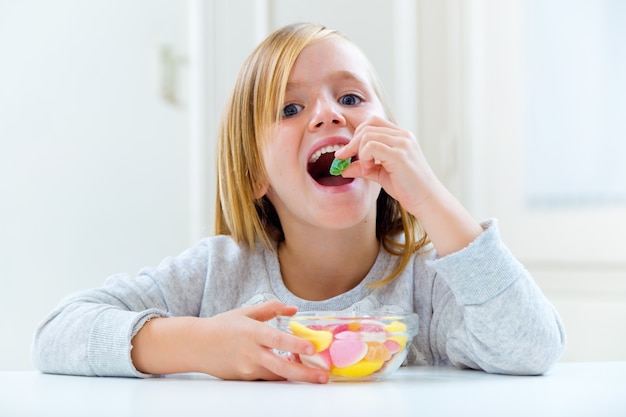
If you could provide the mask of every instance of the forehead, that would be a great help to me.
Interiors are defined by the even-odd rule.
[[[364,83],[370,83],[370,78],[368,61],[358,48],[346,40],[338,37],[318,41],[304,48],[296,60],[289,77],[288,88],[303,84],[312,84],[322,81],[326,81],[330,78],[337,79],[355,79]]]

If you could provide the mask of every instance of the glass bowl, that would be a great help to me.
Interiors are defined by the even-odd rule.
[[[376,311],[356,316],[340,312],[300,312],[293,316],[277,316],[278,328],[310,341],[316,349],[316,353],[312,355],[289,354],[290,359],[300,362],[307,366],[323,369],[328,372],[331,381],[368,381],[386,378],[398,369],[406,357],[407,348],[418,331],[418,315],[413,313],[401,314],[380,311]]]

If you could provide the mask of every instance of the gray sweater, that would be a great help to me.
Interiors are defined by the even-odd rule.
[[[252,251],[225,236],[208,237],[176,257],[165,259],[158,267],[142,269],[136,276],[112,275],[101,288],[79,292],[66,297],[37,329],[33,347],[33,359],[36,367],[43,372],[82,375],[117,376],[147,376],[137,371],[130,360],[131,339],[146,321],[154,317],[183,316],[209,317],[228,310],[273,299],[297,306],[300,311],[320,310],[357,312],[380,308],[400,312],[416,312],[419,317],[419,332],[411,344],[407,364],[452,365],[508,374],[540,374],[545,372],[560,358],[565,346],[565,334],[560,318],[523,266],[515,259],[500,239],[495,219],[483,223],[484,233],[465,249],[441,258],[432,250],[414,255],[413,260],[396,280],[380,288],[373,289],[366,284],[382,279],[399,259],[381,250],[371,270],[360,284],[348,292],[324,301],[310,301],[298,298],[283,285],[276,253],[259,244]]]

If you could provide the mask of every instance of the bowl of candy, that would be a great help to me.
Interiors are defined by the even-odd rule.
[[[386,378],[398,369],[406,357],[408,347],[418,332],[418,314],[400,314],[381,311],[376,311],[356,316],[340,312],[300,312],[293,316],[277,316],[278,328],[310,341],[316,349],[314,355],[290,355],[290,359],[300,362],[307,366],[323,369],[328,372],[331,381],[368,381]]]

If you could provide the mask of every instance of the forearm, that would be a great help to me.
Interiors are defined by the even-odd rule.
[[[148,374],[165,374],[201,371],[191,348],[194,344],[193,335],[199,319],[194,317],[171,317],[169,318],[155,318],[145,323],[132,340],[131,357],[134,366],[140,372]]]
[[[274,353],[275,350],[300,354],[314,354],[314,347],[310,342],[267,325],[265,322],[280,314],[293,315],[296,311],[295,307],[285,305],[277,301],[272,301],[261,304],[229,311],[207,318],[183,317],[158,318],[148,321],[132,340],[131,356],[134,366],[143,373],[162,374],[189,372],[201,372],[223,379],[254,380],[273,380],[288,379],[311,382],[327,382],[327,376],[322,370],[309,368],[294,362],[290,362]]]
[[[32,353],[34,366],[42,372],[51,373],[93,376],[141,376],[132,365],[130,358],[130,338],[136,329],[141,327],[146,320],[164,316],[165,312],[153,309],[136,312],[123,310],[109,305],[97,304],[92,297],[82,297],[60,305],[38,328],[35,335]]]
[[[421,200],[418,205],[406,209],[412,214],[417,217],[440,257],[456,252],[466,247],[478,237],[483,231],[482,227],[462,205],[437,179],[433,178],[429,187],[430,191],[427,197]]]

